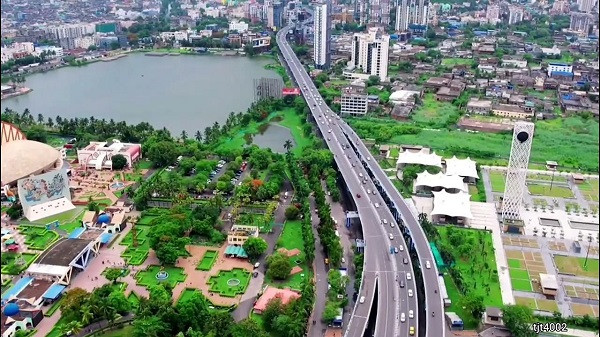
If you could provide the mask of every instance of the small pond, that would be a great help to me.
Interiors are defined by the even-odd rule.
[[[280,125],[271,123],[262,133],[253,136],[253,143],[262,148],[271,148],[273,152],[280,153],[285,153],[284,143],[289,139],[292,143],[293,147],[297,146],[289,129]]]

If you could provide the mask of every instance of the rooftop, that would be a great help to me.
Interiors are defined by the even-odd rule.
[[[63,239],[57,243],[41,255],[36,264],[42,264],[58,266],[69,266],[72,261],[86,248],[91,241],[83,239]]]
[[[1,180],[3,184],[11,184],[22,178],[26,177],[33,174],[37,174],[44,170],[59,166],[60,158],[60,152],[48,145],[40,142],[22,139],[9,142],[2,144],[1,151]]]
[[[470,194],[463,192],[452,194],[443,190],[439,192],[433,191],[434,199],[434,206],[431,215],[435,215],[455,217],[461,217],[470,219],[473,218],[470,208]]]

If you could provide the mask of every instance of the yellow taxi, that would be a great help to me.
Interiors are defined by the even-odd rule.
[[[415,327],[413,326],[412,325],[409,329],[409,333],[411,336],[415,335]]]

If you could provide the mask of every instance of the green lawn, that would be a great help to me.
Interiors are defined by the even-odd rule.
[[[222,296],[229,297],[234,297],[243,294],[249,284],[251,277],[250,272],[240,268],[235,268],[228,271],[220,270],[217,276],[211,276],[207,282],[210,286],[208,291],[218,293]]]
[[[558,186],[554,185],[551,189],[550,186],[551,185],[529,184],[527,186],[529,190],[530,194],[534,195],[545,196],[560,198],[565,198],[569,199],[574,197],[573,193],[570,188],[562,186]]]
[[[508,259],[508,264],[509,268],[521,268],[521,261],[517,259]]]
[[[460,300],[463,296],[457,288],[452,278],[447,274],[443,276],[445,283],[446,289],[448,296],[452,301],[451,306],[445,309],[450,312],[454,312],[463,319],[464,329],[477,329],[480,320],[473,317],[467,311],[460,303]]]
[[[137,293],[131,292],[127,298],[130,303],[131,303],[133,311],[137,308],[140,302],[140,298],[135,294]]]
[[[300,221],[286,221],[283,231],[277,243],[277,248],[284,248],[288,250],[298,249],[302,252],[296,256],[290,257],[293,266],[300,266],[303,270],[303,272],[292,275],[285,281],[281,281],[271,280],[267,275],[265,278],[265,282],[276,286],[280,288],[287,287],[294,289],[300,289],[304,278],[310,277],[310,270],[306,263],[306,260],[304,250],[304,243],[302,235],[302,225]],[[297,263],[298,260],[301,263]]]
[[[457,251],[452,251],[455,260],[455,264],[454,268],[458,269],[462,275],[466,288],[473,293],[483,297],[485,306],[502,307],[502,300],[499,283],[491,234],[488,232],[470,229],[454,228],[452,229],[459,231],[466,242],[473,242],[470,246],[473,253],[463,259]],[[450,245],[447,235],[448,227],[437,227],[442,244]],[[458,290],[453,290],[454,294],[449,291],[449,296],[452,302],[459,306],[463,295]],[[460,316],[465,320],[465,325],[470,324],[476,324],[479,318],[468,317],[471,316],[464,313]],[[483,271],[486,262],[489,267],[489,271]],[[481,235],[483,244],[479,244],[479,235]],[[486,288],[485,284],[489,285],[489,294]],[[483,253],[485,250],[485,259]]]
[[[102,334],[103,337],[128,337],[133,335],[134,327],[131,325],[127,325],[122,328],[114,330],[110,330]]]
[[[128,248],[123,252],[122,256],[128,264],[135,265],[141,265],[145,260],[147,258],[150,247],[149,241],[147,237],[150,227],[148,226],[136,224],[135,228],[137,232],[137,242],[138,246],[136,247],[133,246],[133,230],[130,230],[120,243],[120,245],[128,246]]]
[[[489,176],[490,176],[490,180],[492,187],[492,191],[495,192],[504,192],[506,175],[504,172],[498,171],[490,171]]]
[[[589,277],[597,279],[599,278],[599,259],[587,259],[587,265],[584,269],[584,264],[585,258],[555,255],[554,258],[555,264],[560,273],[571,274],[578,276]]]
[[[76,206],[76,208],[72,210],[52,216],[37,220],[33,223],[38,224],[45,225],[54,221],[59,221],[59,225],[61,225],[72,222],[78,218],[82,214],[85,209],[85,207],[80,206]]]
[[[513,268],[509,269],[510,278],[520,279],[524,279],[529,280],[530,276],[527,270],[523,269],[514,269]]]
[[[459,58],[443,58],[441,64],[444,66],[449,67],[453,67],[457,65],[468,65],[470,66],[475,63],[473,59]]]
[[[556,174],[554,176],[550,175],[535,173],[529,173],[527,176],[527,180],[532,181],[537,180],[551,182],[549,181],[565,183],[567,182],[567,178],[563,176]]]
[[[215,263],[218,256],[218,252],[213,250],[207,250],[204,255],[202,259],[196,268],[196,269],[204,271],[209,271]]]
[[[304,136],[302,124],[302,120],[306,117],[297,114],[293,108],[288,108],[278,113],[282,118],[278,123],[279,124],[288,128],[292,134],[296,145],[292,151],[296,154],[300,154],[304,148],[311,146],[311,141],[308,137]]]
[[[457,120],[460,113],[459,109],[449,102],[441,102],[436,100],[434,94],[430,93],[424,96],[422,105],[416,109],[412,117],[412,120],[422,127],[435,128],[443,128]]]
[[[533,310],[537,310],[537,306],[536,301],[534,298],[522,297],[515,297],[515,301],[517,305],[522,305],[530,308]]]
[[[19,228],[21,234],[25,236],[25,243],[30,249],[39,250],[44,250],[47,248],[55,241],[60,237],[56,232],[46,230],[46,228],[42,226],[26,225],[21,225]]]
[[[16,260],[19,254],[20,253],[4,252],[2,254],[5,259],[6,264],[2,266],[1,273],[9,275],[17,275],[24,270],[37,258],[38,254],[25,253],[21,253],[22,259],[23,264],[19,265],[16,264]]]
[[[135,276],[137,284],[147,287],[153,285],[163,283],[167,283],[174,287],[178,283],[184,282],[186,278],[186,274],[185,274],[183,269],[181,268],[169,266],[165,266],[163,270],[168,273],[168,278],[165,280],[158,280],[156,277],[157,273],[161,270],[161,266],[152,265],[145,270],[138,272]]]
[[[532,167],[535,163],[544,163],[548,160],[556,160],[564,170],[580,166],[582,171],[598,172],[599,144],[599,131],[598,122],[591,120],[584,120],[578,117],[570,117],[568,118],[536,122],[535,136],[533,140],[530,162]],[[507,166],[511,146],[512,134],[494,133],[475,133],[452,130],[441,129],[439,130],[422,130],[417,134],[405,134],[397,131],[386,143],[393,144],[411,144],[431,147],[436,153],[447,157],[464,155],[483,164]],[[393,122],[382,120],[349,118],[350,125],[367,124],[373,126],[369,128],[355,129],[362,138],[373,136],[372,130],[376,127],[399,125],[406,125],[406,123]]]
[[[138,221],[136,224],[139,225],[150,225],[152,220],[156,219],[159,216],[157,215],[143,215]]]
[[[177,300],[177,302],[178,302],[189,299],[190,298],[196,293],[201,293],[199,290],[190,288],[186,288],[181,294]]]
[[[529,292],[532,292],[533,290],[530,280],[522,279],[515,279],[511,278],[511,281],[513,290]]]
[[[154,164],[150,161],[146,159],[143,159],[141,160],[135,164],[136,169],[151,169],[153,165]]]
[[[581,193],[582,193],[586,200],[595,201],[599,201],[599,196],[600,192],[599,185],[599,180],[595,179],[590,180],[586,181],[585,182],[579,185],[578,186],[579,189]]]

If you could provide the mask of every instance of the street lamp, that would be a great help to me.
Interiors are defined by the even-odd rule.
[[[587,263],[591,246],[592,239],[591,235],[588,235],[588,242],[589,242],[583,267],[585,269],[587,267]]]

